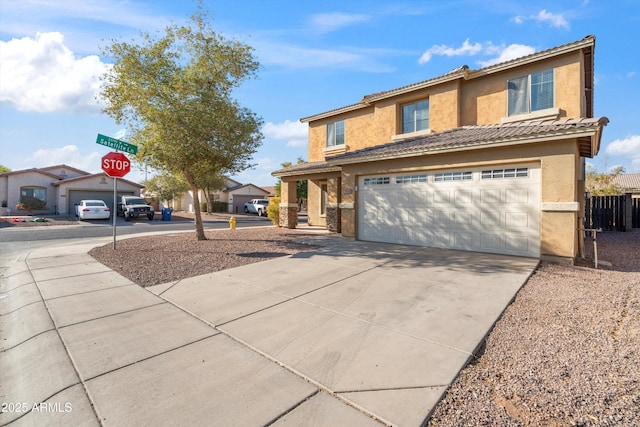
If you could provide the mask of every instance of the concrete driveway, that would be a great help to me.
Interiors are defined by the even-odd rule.
[[[4,270],[0,291],[1,326],[3,333],[0,381],[2,401],[47,403],[50,411],[11,412],[0,414],[0,425],[18,419],[14,425],[60,424],[107,425],[354,425],[421,425],[539,262],[535,259],[352,241],[334,236],[319,236],[307,240],[321,249],[143,289],[96,262],[85,252],[107,240],[92,240],[82,245],[35,249],[19,259],[3,260]]]

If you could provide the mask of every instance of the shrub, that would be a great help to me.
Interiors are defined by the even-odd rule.
[[[267,215],[274,225],[279,227],[279,205],[281,200],[280,197],[274,197],[270,199],[269,204],[267,208]]]
[[[211,205],[211,212],[223,213],[227,213],[228,211],[228,204],[225,202],[215,201],[210,203]]]
[[[35,197],[31,196],[23,196],[20,202],[16,204],[16,208],[20,210],[26,210],[31,214],[33,210],[38,210],[42,209],[46,206],[46,202]]]

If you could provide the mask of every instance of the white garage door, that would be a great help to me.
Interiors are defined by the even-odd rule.
[[[456,249],[523,256],[540,257],[540,170],[538,165],[520,165],[522,166],[415,173],[390,174],[360,177],[358,188],[358,238],[362,240]]]

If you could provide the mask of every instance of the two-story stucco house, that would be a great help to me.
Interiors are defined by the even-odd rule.
[[[602,131],[609,119],[593,117],[594,57],[595,37],[589,36],[584,39],[506,62],[475,70],[463,66],[444,75],[399,88],[364,96],[361,102],[300,119],[308,124],[308,162],[273,172],[282,179],[281,227],[296,227],[295,181],[308,179],[308,222],[360,240],[438,247],[570,261],[578,255],[584,202],[584,160],[598,154]]]

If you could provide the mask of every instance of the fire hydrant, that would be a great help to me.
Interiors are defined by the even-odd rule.
[[[236,226],[236,219],[233,215],[229,220],[230,228],[231,230],[235,230]]]

